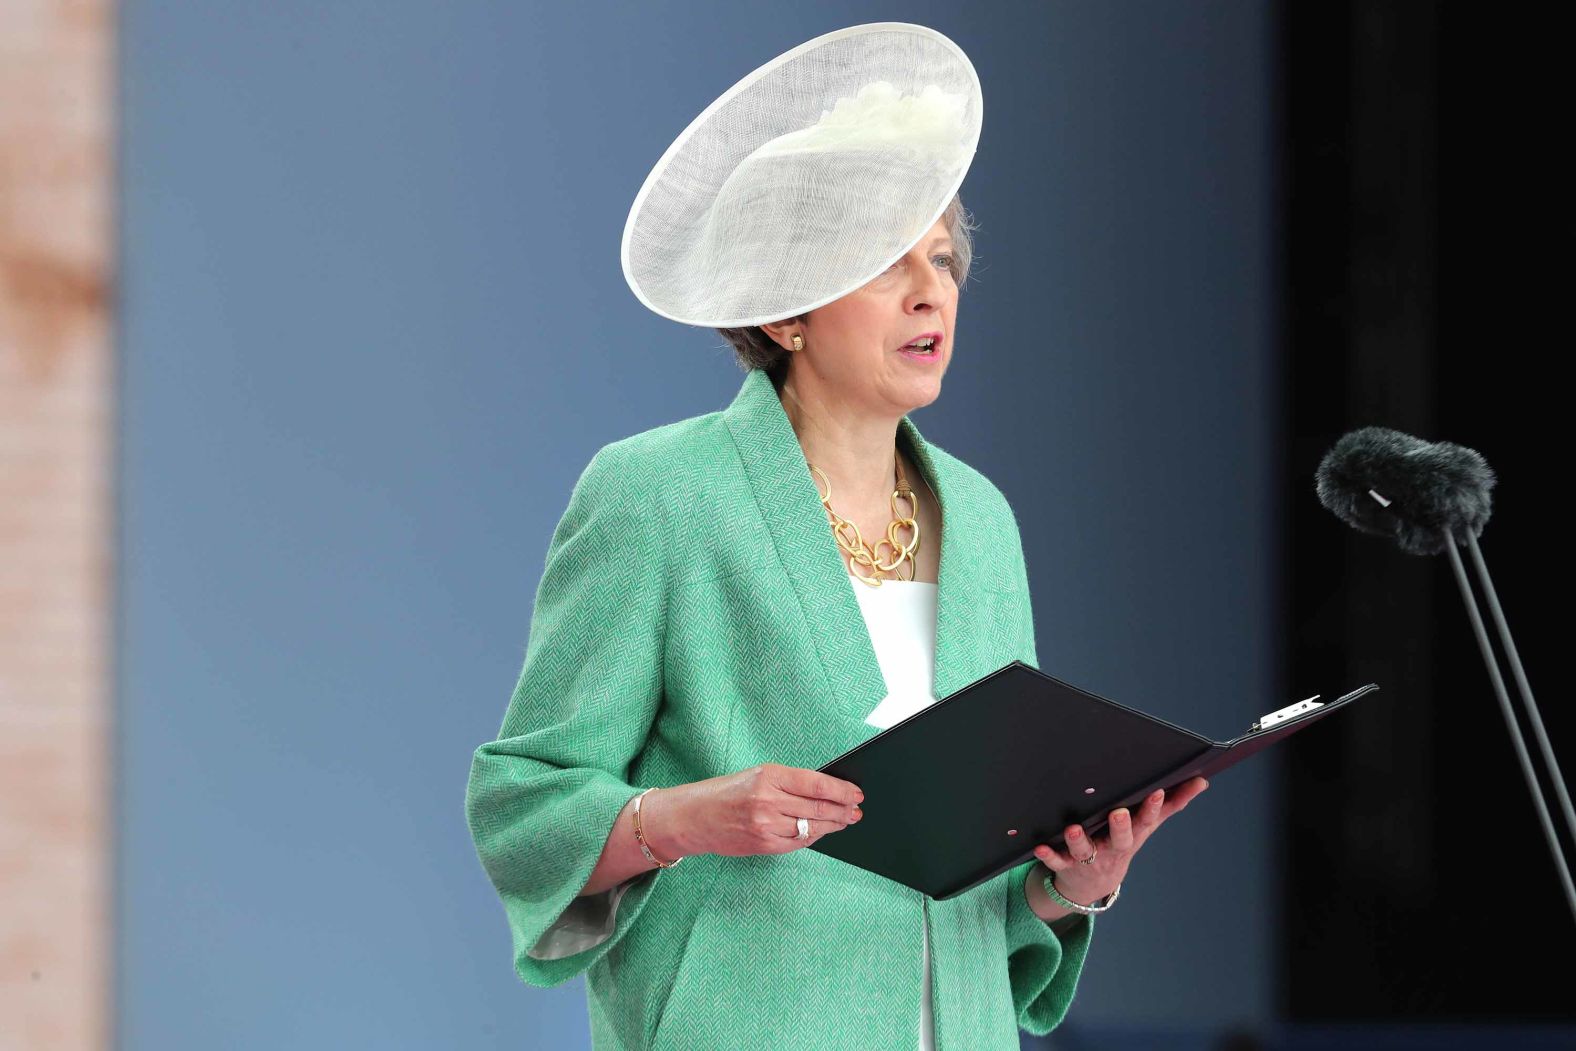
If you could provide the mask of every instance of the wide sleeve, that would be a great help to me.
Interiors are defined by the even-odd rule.
[[[1071,1006],[1097,917],[1084,915],[1048,923],[1039,917],[1028,902],[1025,885],[1029,872],[1040,864],[1033,859],[1010,869],[1006,883],[1005,928],[1011,990],[1020,1028],[1037,1036],[1046,1035],[1059,1025]],[[1017,580],[1019,600],[1016,629],[1019,651],[1031,665],[1038,667],[1029,583],[1021,539],[1015,518],[1009,517],[1013,539],[1011,568]]]
[[[1010,984],[1019,1027],[1039,1037],[1047,1034],[1062,1022],[1072,1003],[1097,917],[1085,914],[1066,922],[1048,923],[1035,914],[1026,896],[1025,883],[1037,860],[1010,869],[1006,887],[1005,925]]]
[[[522,981],[538,987],[556,986],[587,970],[627,934],[664,870],[654,869],[597,895],[579,899],[623,807],[642,790],[628,783],[628,768],[644,746],[662,697],[668,537],[660,503],[642,489],[643,472],[622,467],[619,444],[600,449],[575,484],[567,508],[552,535],[533,610],[523,665],[497,739],[478,747],[472,759],[465,802],[466,816],[479,859],[501,898],[512,936],[515,968]]]

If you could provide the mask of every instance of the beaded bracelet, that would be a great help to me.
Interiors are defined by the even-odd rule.
[[[671,868],[683,861],[683,856],[672,862],[664,862],[656,858],[649,849],[643,834],[641,822],[641,804],[645,796],[657,788],[653,787],[647,789],[636,797],[633,818],[635,835],[646,858],[660,868]]]

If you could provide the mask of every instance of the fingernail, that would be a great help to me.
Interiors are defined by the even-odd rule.
[[[1068,838],[1077,838],[1081,834],[1081,830],[1076,827],[1068,831]]]

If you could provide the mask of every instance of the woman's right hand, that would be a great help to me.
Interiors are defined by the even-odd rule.
[[[857,785],[815,770],[765,763],[733,773],[667,789],[668,795],[681,794],[680,799],[668,801],[669,838],[681,839],[683,854],[710,853],[728,856],[787,853],[812,844],[828,833],[841,830],[860,819],[863,794]],[[808,839],[797,839],[797,818],[809,818],[810,832]]]

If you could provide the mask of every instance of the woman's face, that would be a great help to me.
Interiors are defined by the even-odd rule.
[[[802,322],[762,326],[787,348],[795,331],[803,334],[805,347],[790,358],[790,382],[800,389],[814,387],[836,392],[834,398],[861,406],[873,414],[898,417],[939,397],[942,377],[951,359],[958,290],[951,271],[952,242],[946,223],[940,219],[901,260],[862,287],[807,314]],[[936,349],[927,357],[913,356],[899,348],[926,333],[938,334]]]

